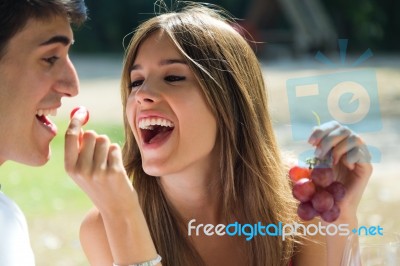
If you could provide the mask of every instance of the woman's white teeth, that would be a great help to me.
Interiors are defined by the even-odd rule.
[[[52,116],[56,116],[57,114],[57,109],[39,109],[38,111],[37,109],[36,115],[40,116],[44,115],[45,116],[51,115]]]
[[[170,121],[163,118],[144,118],[139,121],[139,128],[144,129],[150,130],[154,129],[154,126],[159,126],[170,127],[174,127],[174,126],[173,122]]]

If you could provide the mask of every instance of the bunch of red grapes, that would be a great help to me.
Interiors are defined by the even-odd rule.
[[[300,218],[306,221],[310,220],[319,215],[325,222],[333,222],[340,216],[340,209],[337,203],[344,198],[346,191],[345,186],[340,182],[334,180],[334,174],[332,168],[326,163],[315,158],[313,159],[307,160],[309,167],[293,166],[289,172],[289,177],[294,183],[292,191],[295,198],[300,201],[297,212]]]

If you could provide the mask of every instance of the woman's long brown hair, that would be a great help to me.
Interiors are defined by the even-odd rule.
[[[124,64],[122,80],[122,99],[124,111],[129,94],[130,70],[140,45],[152,32],[159,31],[168,36],[187,61],[197,78],[209,105],[215,116],[218,124],[218,138],[220,149],[220,184],[222,188],[223,214],[226,220],[254,224],[261,222],[267,224],[290,223],[294,221],[295,206],[286,174],[275,138],[268,109],[266,90],[259,62],[251,48],[246,41],[231,25],[231,21],[219,11],[197,4],[192,3],[178,12],[168,12],[157,16],[141,24],[136,31],[127,49]],[[187,226],[165,196],[159,182],[159,177],[148,176],[143,170],[139,149],[125,116],[124,120],[126,139],[123,150],[124,163],[138,193],[140,202],[151,231],[157,250],[163,258],[163,265],[176,266],[205,265],[187,236]],[[247,265],[287,265],[293,253],[294,242],[293,238],[288,238],[284,241],[278,236],[257,236],[246,243],[246,253]]]

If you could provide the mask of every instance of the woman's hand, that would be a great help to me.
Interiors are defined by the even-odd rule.
[[[144,261],[156,257],[157,253],[153,244],[147,224],[139,204],[137,194],[129,180],[123,165],[121,151],[118,145],[110,143],[109,137],[97,135],[94,131],[83,131],[82,127],[86,118],[76,111],[71,120],[65,136],[65,168],[68,173],[90,198],[97,208],[101,217],[95,212],[88,215],[81,228],[81,243],[90,262],[94,265],[109,265],[114,262],[123,265],[133,264],[131,262]]]
[[[122,162],[122,157],[120,147],[116,144],[111,144],[108,136],[98,135],[93,131],[83,131],[82,127],[86,118],[78,113],[73,115],[65,135],[65,168],[67,172],[72,178],[90,198],[100,212],[104,214],[126,213],[126,211],[132,210],[137,200],[137,194],[128,178]]]
[[[346,186],[346,194],[344,199],[338,202],[341,212],[339,220],[356,219],[356,214],[357,208],[369,179],[372,173],[371,156],[363,140],[356,134],[348,128],[335,121],[332,121],[315,127],[309,139],[309,143],[316,147],[315,156],[320,159],[324,159],[331,156],[333,169],[337,180],[341,181]]]

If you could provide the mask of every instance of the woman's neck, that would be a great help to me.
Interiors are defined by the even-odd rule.
[[[184,220],[186,222],[187,222],[195,218],[198,223],[209,223],[216,224],[221,222],[222,190],[220,182],[220,172],[214,169],[220,169],[214,165],[207,164],[205,165],[198,165],[190,167],[180,172],[165,176],[160,178],[165,195]]]

